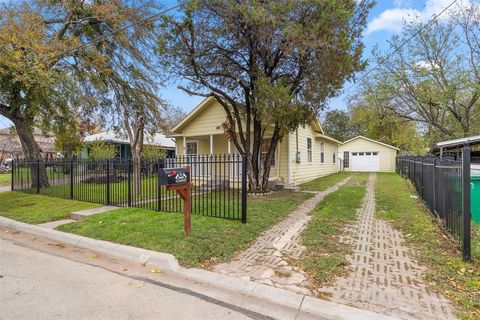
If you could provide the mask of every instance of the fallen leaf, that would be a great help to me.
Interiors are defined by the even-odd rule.
[[[143,282],[142,284],[138,284],[137,287],[138,288],[140,288],[144,286]]]
[[[153,273],[162,273],[163,271],[159,269],[153,268],[155,269],[151,269],[150,272]]]
[[[128,269],[129,268],[126,268],[122,269],[122,271],[127,271]]]
[[[95,255],[91,256],[91,259],[97,259],[97,257],[98,256]]]

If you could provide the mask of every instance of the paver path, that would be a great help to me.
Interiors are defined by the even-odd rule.
[[[308,280],[304,272],[290,263],[291,259],[299,259],[304,249],[300,242],[300,235],[303,230],[311,218],[308,213],[312,211],[319,202],[328,194],[337,190],[347,182],[349,178],[348,178],[322,192],[317,192],[315,196],[299,205],[293,212],[288,215],[286,219],[280,222],[262,234],[253,245],[230,262],[217,265],[212,268],[212,270],[221,273],[243,278],[305,294],[311,294]]]
[[[332,301],[345,304],[372,311],[399,317],[403,319],[455,319],[450,303],[443,297],[429,290],[423,282],[421,277],[423,270],[417,263],[408,257],[408,250],[405,246],[402,233],[394,229],[385,221],[374,219],[375,205],[374,188],[376,176],[372,174],[368,180],[366,195],[364,202],[358,213],[357,223],[352,229],[353,237],[345,240],[354,244],[354,253],[348,257],[351,264],[349,268],[350,272],[347,276],[338,278],[332,286],[321,288],[316,292]]]

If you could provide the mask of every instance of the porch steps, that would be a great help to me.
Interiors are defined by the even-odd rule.
[[[71,212],[70,217],[71,219],[76,220],[81,220],[86,218],[89,216],[97,214],[103,213],[117,209],[118,209],[118,207],[110,206],[104,206],[102,207],[89,209]]]

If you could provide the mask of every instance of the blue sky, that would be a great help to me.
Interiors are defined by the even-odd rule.
[[[363,37],[365,46],[364,57],[369,60],[371,51],[377,44],[381,50],[387,50],[387,41],[393,34],[401,32],[402,21],[414,15],[420,15],[428,19],[437,14],[450,4],[454,0],[377,0],[377,4],[371,11],[368,18],[368,25]],[[177,88],[177,84],[169,83],[160,93],[163,98],[178,106],[188,113],[192,109],[203,99],[200,97],[190,96]],[[344,109],[346,106],[346,99],[356,88],[352,88],[348,93],[340,95],[329,102],[329,109]],[[10,125],[10,123],[7,119],[0,116],[0,128]],[[164,3],[166,8],[173,6],[178,2],[174,0],[166,0]],[[465,3],[469,0],[457,0],[459,4]],[[343,88],[347,88],[351,85],[347,82]],[[371,63],[367,70],[373,66]],[[361,76],[361,74],[357,74],[357,78]]]

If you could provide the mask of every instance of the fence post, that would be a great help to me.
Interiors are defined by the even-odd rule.
[[[157,211],[161,211],[161,189],[162,187],[160,183],[160,179],[161,169],[165,168],[164,167],[164,159],[158,159],[157,164]]]
[[[128,166],[127,171],[127,206],[130,207],[132,206],[132,202],[131,185],[131,174],[132,164],[131,159],[128,159],[127,162],[128,163],[127,166]]]
[[[73,159],[70,159],[70,193],[70,199],[73,199],[74,197],[74,173]]]
[[[109,205],[110,203],[110,163],[108,158],[106,161],[106,205]]]
[[[37,158],[36,175],[36,193],[39,194],[40,192],[40,170],[39,172],[40,160],[38,159]]]
[[[14,191],[14,183],[15,167],[15,160],[12,160],[11,178],[11,191]]]
[[[421,183],[420,181],[421,185],[421,196],[423,200],[424,198],[424,157],[422,157],[421,160]]]
[[[247,223],[247,159],[245,154],[242,154],[242,223],[245,224]]]
[[[436,209],[436,160],[437,162],[436,156],[433,160],[433,172],[432,176],[433,180],[433,213],[437,214]]]
[[[471,148],[465,144],[462,151],[463,185],[462,195],[463,195],[462,203],[463,201],[463,251],[463,257],[464,261],[471,261],[471,195],[471,183],[470,179],[471,169]]]

